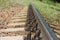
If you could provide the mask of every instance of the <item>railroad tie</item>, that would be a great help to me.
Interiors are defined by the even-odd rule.
[[[5,26],[1,27],[0,32],[0,40],[24,40],[24,36],[28,35],[27,34],[27,31],[25,31],[25,26],[26,28],[25,24],[26,26],[27,13],[27,11],[28,7],[24,7],[21,11],[17,11],[17,14],[15,10],[13,13],[15,14],[9,19],[10,20],[6,22],[8,22]],[[8,37],[7,38],[7,36],[8,36]]]

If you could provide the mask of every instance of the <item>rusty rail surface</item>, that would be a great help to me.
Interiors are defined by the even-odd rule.
[[[38,35],[39,33],[40,32],[36,33],[36,30],[40,29],[41,33],[40,34],[40,40],[59,40],[56,36],[52,30],[45,21],[41,15],[35,7],[31,4],[32,5],[29,5],[28,13],[27,18],[28,16],[27,20],[27,24],[26,22],[27,29],[25,29],[31,32],[35,33],[35,35]],[[36,38],[36,36],[34,37],[35,36],[31,37],[33,40],[36,40],[32,38]],[[34,31],[33,32],[33,30],[34,30]],[[31,35],[32,35],[32,34],[31,33]],[[30,38],[30,40],[31,40],[31,39]]]

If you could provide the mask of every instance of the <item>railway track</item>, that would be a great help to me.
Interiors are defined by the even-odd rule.
[[[15,11],[13,11],[14,12],[14,15],[10,17],[10,19],[8,18],[6,21],[8,23],[6,25],[0,27],[0,40],[59,40],[59,38],[55,34],[49,26],[44,20],[35,7],[33,7],[33,5],[29,5],[29,7],[28,6],[27,7],[23,7],[22,9],[19,9]],[[18,11],[16,12],[16,11]],[[16,8],[16,7],[15,7]],[[18,7],[17,7],[18,8]],[[13,9],[13,8],[12,8]],[[20,10],[20,11],[19,10]],[[9,19],[9,20],[8,19]],[[8,21],[7,20],[8,20]]]

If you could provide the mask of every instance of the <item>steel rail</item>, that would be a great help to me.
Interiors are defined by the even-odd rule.
[[[33,12],[34,15],[36,19],[41,30],[41,32],[42,40],[59,40],[57,37],[48,25],[43,18],[38,10],[31,4],[30,3],[29,7]]]

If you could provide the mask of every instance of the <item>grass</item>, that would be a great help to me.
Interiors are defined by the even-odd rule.
[[[5,0],[0,0],[0,8],[3,7],[9,6],[10,2],[11,1]]]
[[[41,3],[40,4],[39,2],[40,6],[36,4],[38,8],[43,15],[45,15],[45,17],[49,17],[48,18],[53,20],[54,19],[57,17],[57,11],[53,9],[52,9],[49,7]]]
[[[42,3],[43,3],[36,0],[11,0],[9,1],[9,0],[6,0],[6,1],[0,1],[0,5],[2,5],[4,8],[5,6],[15,5],[15,4],[21,4],[21,5],[29,5],[30,3],[33,3],[35,7],[37,7],[37,9],[39,10],[40,13],[41,13],[45,20],[49,19],[48,20],[52,20],[54,22],[56,21],[56,22],[59,22],[59,21],[57,21],[59,17],[60,18],[60,12],[56,11],[55,9],[51,9],[51,7]],[[3,5],[1,3],[3,3]],[[7,4],[7,3],[9,3]],[[59,4],[58,4],[59,5]],[[4,5],[4,6],[3,5]],[[58,16],[59,15],[59,16]]]
[[[56,7],[60,8],[60,3],[52,1],[53,0],[43,0],[42,2],[47,4],[50,5],[56,6]]]
[[[40,12],[41,13],[45,20],[49,20],[52,21],[53,24],[55,21],[56,23],[60,23],[60,19],[59,18],[60,18],[60,11],[56,11],[55,9],[51,9],[51,7],[49,7],[48,5],[46,5],[38,1],[36,3],[34,3],[35,5],[38,9]],[[38,4],[37,3],[38,3]],[[59,20],[59,21],[58,21]]]

